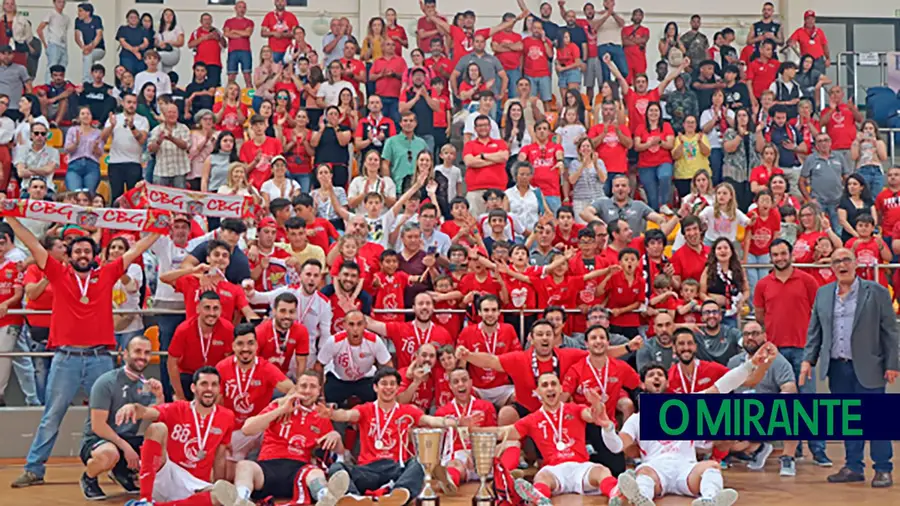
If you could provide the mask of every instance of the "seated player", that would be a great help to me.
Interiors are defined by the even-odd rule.
[[[235,328],[232,348],[235,355],[223,359],[215,366],[219,373],[223,392],[219,397],[219,403],[233,412],[235,417],[235,429],[231,438],[231,450],[226,461],[226,479],[230,480],[234,478],[235,464],[246,459],[251,452],[259,448],[263,436],[248,437],[241,432],[240,428],[247,419],[260,413],[269,403],[275,390],[285,395],[293,389],[294,385],[277,366],[256,356],[258,349],[254,326],[249,323],[242,323]]]
[[[335,422],[359,423],[360,451],[356,465],[338,462],[329,467],[329,476],[342,471],[348,472],[350,476],[348,494],[360,504],[371,504],[371,499],[361,494],[375,494],[378,498],[378,504],[382,506],[402,506],[422,491],[424,480],[424,470],[416,461],[411,439],[413,429],[418,426],[431,427],[448,427],[467,426],[478,420],[478,416],[464,417],[458,420],[448,417],[438,417],[426,415],[413,405],[398,403],[396,399],[401,379],[400,374],[391,367],[383,367],[376,372],[372,382],[378,400],[359,405],[349,410],[334,409],[320,404],[320,414]]]
[[[329,452],[338,450],[341,446],[341,436],[333,428],[330,420],[321,417],[315,408],[322,391],[320,375],[314,371],[305,371],[299,375],[295,392],[268,405],[261,413],[248,419],[240,431],[247,437],[262,436],[262,444],[257,461],[243,460],[237,463],[235,478],[237,501],[234,506],[254,506],[254,502],[268,497],[279,498],[292,497],[292,504],[299,505],[335,506],[346,493],[349,483],[349,475],[343,471],[336,472],[326,481],[324,471],[312,462],[317,448]]]
[[[226,450],[234,428],[234,414],[227,408],[215,404],[220,391],[220,376],[215,368],[205,366],[194,372],[194,380],[191,387],[196,400],[190,402],[181,400],[149,408],[137,403],[124,405],[116,414],[116,424],[151,422],[145,431],[140,464],[140,500],[130,502],[129,506],[145,506],[164,503],[168,506],[231,506],[235,493],[234,485],[221,480],[213,486],[208,482],[215,469],[224,469]]]
[[[104,374],[98,378],[91,390],[89,403],[90,413],[86,421],[80,456],[86,467],[80,481],[85,498],[89,500],[101,500],[107,497],[99,485],[98,476],[108,473],[127,493],[136,493],[140,490],[134,482],[133,470],[138,468],[140,462],[139,451],[144,439],[138,433],[139,425],[132,423],[117,424],[115,419],[118,409],[127,404],[136,403],[146,406],[163,402],[161,383],[155,379],[144,379],[143,372],[150,361],[152,348],[150,341],[143,336],[136,336],[127,343],[123,354],[124,366]]]
[[[602,434],[603,440],[611,451],[620,452],[634,445],[638,447],[642,456],[642,462],[633,474],[630,470],[619,477],[617,494],[610,499],[610,506],[621,506],[627,502],[635,506],[654,506],[653,498],[671,495],[694,497],[693,506],[730,506],[736,502],[739,493],[731,489],[723,489],[723,480],[719,462],[712,460],[697,463],[694,441],[641,441],[640,436],[640,413],[634,413],[625,423],[620,434],[616,434],[614,425],[609,419],[597,421],[603,427]],[[763,375],[778,352],[772,343],[767,343],[747,362],[726,374],[700,393],[729,393],[746,382],[751,383]],[[665,368],[659,364],[652,363],[641,372],[645,390],[649,395],[671,391]]]
[[[437,390],[436,385],[438,378],[443,374],[437,362],[437,349],[433,343],[426,343],[421,346],[413,357],[413,362],[398,371],[402,378],[397,400],[403,404],[412,404],[426,412],[433,406]]]
[[[375,394],[373,390],[373,377],[376,373],[376,366],[392,366],[391,357],[384,342],[376,335],[365,330],[365,317],[360,310],[351,310],[346,315],[344,321],[345,330],[326,339],[320,346],[316,370],[325,373],[324,395],[326,402],[340,404],[355,396],[363,402],[375,401]]]

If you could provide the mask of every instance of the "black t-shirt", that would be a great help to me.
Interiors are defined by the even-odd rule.
[[[417,125],[415,131],[415,135],[421,137],[427,135],[433,135],[434,131],[433,122],[434,112],[424,98],[420,98],[413,106],[411,110],[416,115]],[[416,93],[414,89],[410,89],[406,94],[406,101],[409,102],[415,97]]]
[[[710,108],[712,95],[715,89],[702,89],[695,87],[695,84],[715,84],[717,81],[715,76],[709,79],[705,79],[698,75],[694,77],[691,88],[696,94],[700,112]]]
[[[248,258],[241,249],[236,247],[232,250],[229,264],[225,272],[225,276],[228,281],[235,284],[239,284],[246,279],[250,279],[251,275]],[[208,241],[200,244],[189,253],[201,263],[206,263],[207,259],[207,249]]]
[[[732,86],[724,88],[725,103],[730,109],[735,110],[742,108],[746,108],[749,109],[752,105],[747,85],[742,82],[737,82]]]
[[[316,147],[315,158],[317,164],[326,163],[333,163],[345,165],[349,165],[349,152],[346,146],[342,146],[338,143],[335,128],[327,127],[323,132],[321,136],[319,145]],[[351,131],[351,127],[340,125],[337,130],[341,132]]]
[[[136,27],[132,27],[128,25],[124,25],[119,27],[116,33],[116,40],[124,39],[130,45],[136,47],[141,45],[147,36],[147,31],[140,26]]]
[[[106,83],[102,84],[98,87],[91,83],[84,83],[83,91],[78,97],[79,106],[88,106],[94,119],[102,124],[104,124],[110,113],[114,111],[117,105],[116,101],[110,94],[112,87]]]
[[[194,114],[203,109],[207,109],[212,111],[214,104],[214,97],[207,95],[205,96],[199,96],[195,97],[191,104],[191,113]],[[202,83],[197,83],[196,81],[192,81],[186,88],[186,93],[188,97],[194,93],[206,91],[214,87],[207,79]]]
[[[559,38],[558,43],[561,43],[562,35],[564,31],[569,33],[570,35],[571,42],[577,45],[580,51],[580,58],[584,63],[587,59],[587,55],[583,53],[583,44],[587,44],[587,37],[584,29],[576,25],[575,27],[564,26],[559,29]]]
[[[781,24],[773,21],[767,23],[760,21],[758,21],[753,24],[753,31],[755,38],[767,33],[777,34],[781,27]],[[761,42],[761,41],[755,44],[757,51]]]
[[[545,35],[552,41],[558,41],[560,34],[560,26],[549,20],[544,20],[538,17],[532,17],[541,22]]]
[[[173,85],[170,97],[173,102],[177,107],[178,111],[179,122],[186,125],[191,126],[194,124],[193,119],[189,119],[185,117],[185,110],[187,94],[185,90]]]

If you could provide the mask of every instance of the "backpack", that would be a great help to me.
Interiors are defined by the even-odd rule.
[[[494,495],[496,499],[495,506],[525,506],[525,502],[521,498],[515,490],[514,484],[515,480],[512,476],[510,470],[504,467],[499,458],[495,458],[493,469],[493,484],[492,484]]]

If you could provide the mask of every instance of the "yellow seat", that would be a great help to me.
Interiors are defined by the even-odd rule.
[[[102,196],[107,203],[107,206],[111,206],[110,200],[111,194],[111,189],[108,182],[104,180],[101,180],[97,188],[96,193]]]
[[[61,130],[57,128],[51,128],[48,135],[47,144],[49,146],[58,149],[62,148],[64,143],[64,138],[63,134]]]
[[[218,87],[215,92],[214,99],[214,103],[218,103],[222,101],[224,97],[224,88],[220,87]]]
[[[740,245],[743,241],[745,234],[746,231],[744,227],[739,225],[736,236],[736,242]]]
[[[101,158],[100,163],[100,167],[101,177],[108,177],[109,154],[105,153],[103,157]]]
[[[247,88],[242,90],[241,97],[241,102],[245,105],[249,107],[252,105],[252,101],[255,94],[255,89],[251,88]]]
[[[156,352],[160,351],[159,332],[158,326],[152,326],[145,329],[144,335],[151,343],[152,351]],[[150,364],[157,364],[160,362],[160,358],[157,354],[151,357]]]
[[[104,151],[108,153],[110,151],[111,147],[112,140],[112,136],[110,135],[107,139],[107,140],[104,147]]]

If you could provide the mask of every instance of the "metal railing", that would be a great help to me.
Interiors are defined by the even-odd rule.
[[[886,85],[887,81],[887,73],[888,63],[887,58],[888,52],[862,52],[846,51],[838,54],[836,61],[836,77],[835,84],[847,90],[849,96],[858,104],[860,84],[859,79],[859,67],[878,67],[880,71],[880,86]],[[844,75],[844,71],[849,67],[850,73],[849,83],[845,85],[842,82]]]

